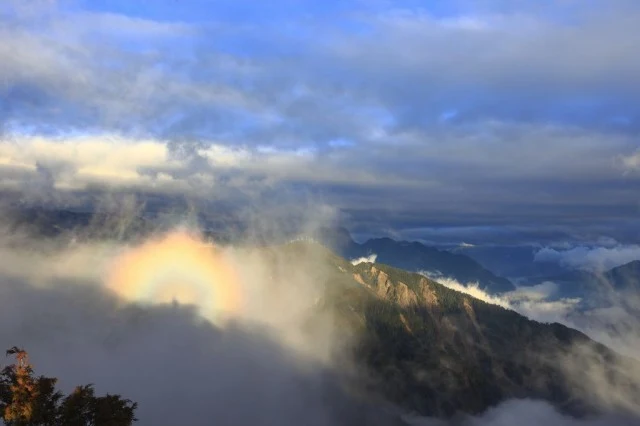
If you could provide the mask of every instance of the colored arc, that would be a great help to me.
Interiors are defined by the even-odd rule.
[[[164,303],[174,301],[181,303],[197,305],[205,316],[214,321],[239,311],[241,299],[239,281],[234,270],[216,247],[203,241],[199,236],[185,231],[175,231],[158,238],[154,239],[126,251],[117,257],[110,271],[107,281],[108,287],[127,300],[151,303]]]

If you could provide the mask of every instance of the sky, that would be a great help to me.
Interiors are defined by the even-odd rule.
[[[590,246],[603,239],[624,246],[638,243],[640,92],[640,3],[632,0],[480,0],[427,1],[359,0],[335,1],[161,0],[132,2],[123,0],[4,0],[0,6],[0,187],[43,203],[94,190],[125,191],[212,200],[239,205],[274,200],[313,200],[336,207],[350,228],[365,236],[390,234],[404,238],[483,244],[567,243]]]

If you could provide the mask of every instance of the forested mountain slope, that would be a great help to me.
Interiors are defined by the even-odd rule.
[[[323,301],[325,308],[336,309],[344,330],[352,330],[357,338],[353,351],[357,364],[369,374],[371,387],[393,402],[424,415],[449,416],[460,410],[474,414],[509,398],[535,398],[547,400],[563,411],[578,415],[601,411],[613,407],[626,409],[629,400],[603,403],[587,370],[598,368],[598,380],[605,376],[607,381],[597,384],[604,389],[608,387],[623,388],[631,401],[639,401],[638,364],[589,339],[586,335],[557,323],[545,324],[530,320],[520,314],[455,291],[423,276],[381,264],[361,263],[355,266],[318,244],[295,241],[282,248],[292,263],[304,257],[329,265],[331,273],[325,273],[326,295]]]

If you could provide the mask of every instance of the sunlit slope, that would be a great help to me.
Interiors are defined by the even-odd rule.
[[[530,320],[517,313],[452,290],[422,276],[384,265],[364,263],[354,266],[318,244],[298,242],[282,247],[293,263],[304,257],[331,266],[325,277],[326,294],[321,306],[335,310],[339,321],[358,338],[354,350],[357,364],[369,373],[374,388],[392,401],[423,414],[448,416],[459,410],[475,413],[510,398],[536,398],[548,400],[562,410],[576,414],[585,414],[614,408],[635,411],[638,407],[640,366],[634,361],[623,358],[579,332],[559,324],[545,324]],[[613,398],[600,395],[609,387],[624,388],[626,392]]]

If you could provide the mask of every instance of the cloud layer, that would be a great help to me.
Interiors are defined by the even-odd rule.
[[[498,295],[489,294],[479,288],[478,283],[462,283],[442,276],[436,280],[449,288],[472,296],[485,302],[515,311],[535,321],[546,323],[560,323],[583,332],[594,340],[603,344],[626,356],[640,359],[640,320],[637,315],[638,309],[637,298],[624,296],[610,291],[603,287],[601,290],[604,296],[600,303],[594,306],[585,307],[581,298],[559,297],[558,286],[554,282],[546,281],[537,285],[519,287],[515,290]]]
[[[608,235],[627,242],[634,229],[638,178],[635,168],[639,66],[634,49],[640,35],[634,23],[640,12],[637,4],[623,0],[537,7],[526,1],[510,7],[504,1],[436,3],[425,10],[412,1],[326,3],[302,8],[280,0],[267,10],[245,2],[221,2],[211,11],[197,2],[177,10],[171,2],[161,0],[150,10],[115,2],[108,7],[84,2],[6,2],[0,10],[1,38],[13,42],[0,45],[2,133],[1,181],[15,188],[38,176],[36,187],[68,189],[94,185],[228,198],[239,191],[265,194],[276,188],[294,188],[331,202],[350,215],[363,230],[463,227],[487,234],[489,239],[523,239],[522,234],[580,240]],[[18,154],[10,143],[26,147]],[[427,237],[418,229],[411,238]]]
[[[595,247],[579,246],[564,250],[558,250],[546,247],[538,251],[535,255],[534,260],[542,262],[554,262],[571,269],[576,269],[587,270],[595,272],[602,272],[627,263],[640,259],[640,246],[636,245],[621,245],[617,244],[612,247]]]

